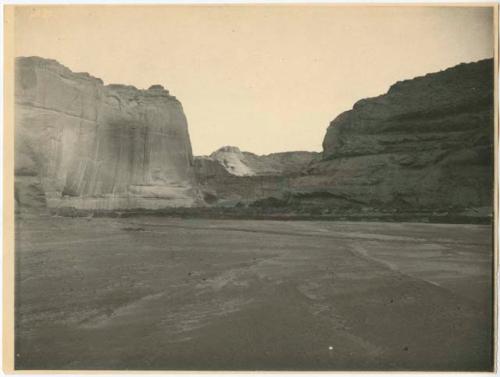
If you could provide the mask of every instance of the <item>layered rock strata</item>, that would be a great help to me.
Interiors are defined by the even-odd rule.
[[[493,59],[473,63],[461,64],[443,71],[396,83],[384,95],[359,101],[348,111],[341,114],[329,125],[323,144],[323,159],[312,166],[307,177],[300,178],[293,186],[328,192],[344,198],[348,202],[394,209],[430,209],[451,211],[475,208],[492,208],[493,158]]]

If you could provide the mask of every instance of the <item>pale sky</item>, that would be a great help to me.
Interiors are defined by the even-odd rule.
[[[385,93],[394,82],[447,68],[462,62],[470,62],[493,56],[493,8],[467,7],[373,7],[321,5],[193,6],[158,5],[154,6],[86,6],[19,6],[15,13],[15,52],[17,56],[38,56],[55,59],[75,72],[85,71],[110,83],[121,83],[147,89],[152,84],[162,84],[182,102],[188,121],[194,155],[208,154],[224,145],[233,145],[258,154],[295,150],[319,151],[329,122],[360,99]]]

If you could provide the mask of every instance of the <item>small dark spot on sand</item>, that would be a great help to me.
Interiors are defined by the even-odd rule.
[[[408,349],[408,346],[405,346],[403,349],[404,351],[408,351],[409,347]]]
[[[390,303],[393,303],[395,301],[392,299],[391,298]]]
[[[135,231],[139,232],[141,231],[145,231],[145,229],[141,227],[124,227],[126,228],[122,228],[122,230],[129,231]]]

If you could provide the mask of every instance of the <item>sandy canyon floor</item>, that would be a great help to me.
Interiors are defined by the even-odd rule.
[[[363,223],[298,221],[208,220],[186,220],[156,217],[74,219],[48,216],[18,218],[16,222],[16,368],[21,369],[115,369],[348,370],[490,370],[492,363],[492,243],[490,226],[399,223]]]

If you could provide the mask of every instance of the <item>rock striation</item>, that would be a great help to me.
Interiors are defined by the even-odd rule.
[[[293,184],[295,188],[329,193],[343,200],[347,204],[358,204],[395,210],[422,210],[451,211],[486,208],[491,214],[493,174],[493,84],[494,68],[492,58],[473,63],[461,64],[443,71],[396,83],[384,95],[359,101],[350,110],[343,113],[331,122],[324,139],[322,160],[313,164],[307,177],[302,177]]]
[[[21,57],[16,59],[15,85],[15,156],[16,198],[19,204],[34,205],[33,199],[42,197],[49,208],[104,209],[102,210],[141,208],[153,209],[174,206],[194,206],[199,200],[193,165],[193,158],[186,120],[181,103],[160,85],[153,85],[147,90],[140,90],[132,86],[118,85],[103,85],[103,81],[86,73],[75,73],[56,61],[35,57]]]

